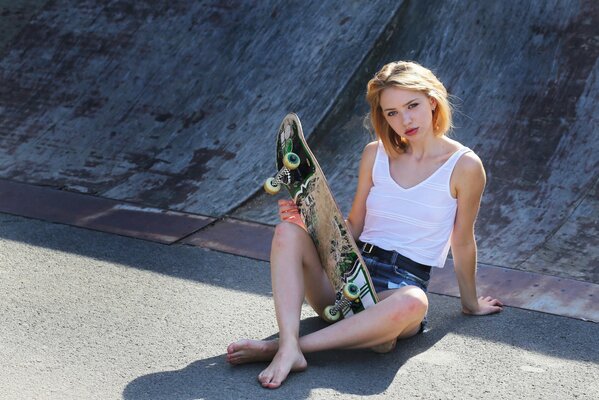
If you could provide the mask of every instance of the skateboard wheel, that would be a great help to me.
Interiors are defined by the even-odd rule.
[[[332,323],[337,321],[341,317],[341,313],[342,312],[333,310],[333,306],[328,306],[324,309],[323,316],[324,318],[327,322]]]
[[[344,285],[343,292],[343,296],[347,299],[351,301],[353,301],[359,298],[360,289],[359,288],[355,283],[349,282]]]
[[[300,164],[300,159],[298,155],[292,152],[285,154],[283,161],[284,166],[290,170],[296,169]]]
[[[273,195],[278,193],[280,190],[280,186],[273,177],[269,177],[265,182],[263,186],[265,191],[269,194]]]

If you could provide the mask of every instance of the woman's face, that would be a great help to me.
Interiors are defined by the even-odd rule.
[[[384,117],[393,130],[402,137],[410,141],[417,140],[433,134],[432,117],[432,111],[436,105],[436,101],[421,92],[397,88],[398,87],[391,87],[383,90],[380,97],[380,104]]]

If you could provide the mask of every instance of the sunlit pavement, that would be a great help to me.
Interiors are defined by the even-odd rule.
[[[595,323],[507,307],[502,314],[488,317],[464,317],[459,311],[459,299],[432,294],[429,316],[432,330],[402,343],[390,354],[380,355],[365,351],[335,351],[308,355],[308,371],[291,375],[280,389],[270,392],[257,385],[256,376],[266,364],[231,367],[225,361],[226,345],[239,338],[269,338],[277,334],[267,263],[185,245],[167,245],[8,215],[0,213],[0,262],[2,323],[0,327],[0,366],[4,374],[0,386],[1,399],[246,399],[271,398],[291,399],[368,398],[599,399],[599,326]],[[305,332],[325,326],[306,305],[301,329]]]

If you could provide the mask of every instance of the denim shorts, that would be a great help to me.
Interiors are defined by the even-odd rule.
[[[402,257],[397,258],[395,264],[382,262],[375,256],[362,252],[362,256],[368,269],[375,289],[377,293],[387,290],[397,289],[406,286],[412,285],[420,288],[427,294],[428,288],[429,280],[424,280],[402,268]],[[419,333],[425,332],[428,321],[426,315],[421,323],[421,327]]]
[[[399,260],[394,264],[382,262],[375,256],[363,253],[362,255],[370,274],[374,286],[377,293],[387,290],[396,289],[410,285],[420,287],[426,294],[429,282],[428,280],[424,280],[402,268],[401,260]]]

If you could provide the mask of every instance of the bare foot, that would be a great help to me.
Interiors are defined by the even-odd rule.
[[[272,361],[278,349],[278,341],[274,340],[265,341],[253,340],[240,340],[240,341],[230,344],[227,349],[227,360],[230,364],[237,365],[246,363],[266,361]]]
[[[266,388],[273,389],[278,388],[291,372],[297,372],[304,371],[307,367],[307,363],[298,345],[294,344],[279,349],[268,367],[258,375],[258,379],[262,386]]]

